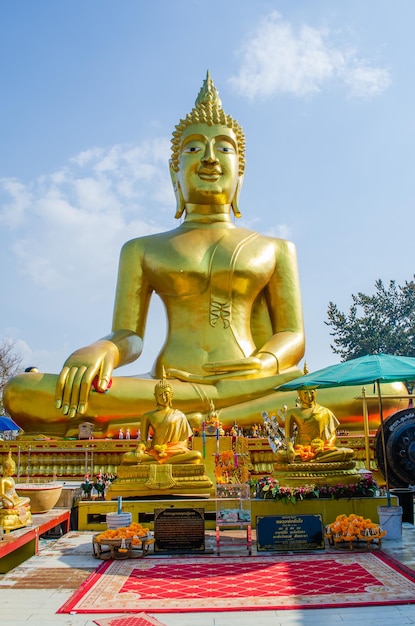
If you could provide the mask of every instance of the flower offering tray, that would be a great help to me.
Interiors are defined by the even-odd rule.
[[[100,540],[98,535],[93,537],[93,557],[104,560],[140,558],[144,557],[148,553],[149,548],[153,541],[150,535],[144,537],[140,537],[140,543],[136,544],[134,543],[132,538],[120,539],[104,539]]]
[[[94,557],[105,560],[116,559],[125,559],[143,557],[148,553],[150,545],[154,543],[154,539],[152,534],[149,530],[138,523],[133,523],[128,526],[123,526],[116,529],[109,529],[94,536],[92,543]]]
[[[338,549],[346,549],[362,551],[363,550],[369,550],[372,548],[380,549],[381,547],[382,537],[372,537],[368,539],[359,539],[347,540],[343,538],[334,538],[326,534],[329,545]]]
[[[325,532],[325,536],[331,546],[342,549],[349,548],[350,550],[366,548],[368,550],[372,547],[376,547],[380,550],[382,538],[387,534],[380,525],[374,523],[369,519],[364,519],[363,517],[352,514],[348,516],[344,515],[339,515],[333,523],[326,525]]]

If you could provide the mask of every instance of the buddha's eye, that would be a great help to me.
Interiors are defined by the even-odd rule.
[[[197,153],[202,149],[200,145],[190,143],[183,147],[182,153],[183,152],[184,153],[190,154],[189,153],[193,154]]]
[[[223,153],[227,154],[231,154],[235,152],[234,147],[228,144],[218,144],[217,146],[217,150]]]

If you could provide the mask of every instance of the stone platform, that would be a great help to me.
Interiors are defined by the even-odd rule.
[[[318,499],[304,500],[295,504],[272,500],[251,499],[251,512],[252,528],[256,529],[256,517],[270,515],[321,515],[324,525],[332,523],[340,513],[347,515],[354,513],[370,519],[374,522],[378,523],[378,506],[387,506],[387,497],[370,497],[365,498],[341,499],[337,500],[325,499]],[[203,508],[205,512],[205,529],[216,529],[216,511],[217,507],[216,498],[178,497],[127,500],[123,499],[122,508],[124,512],[132,512],[132,522],[139,522],[153,529],[154,513],[155,508]],[[117,511],[117,502],[100,500],[90,501],[82,501],[77,502],[78,524],[78,531],[101,531],[106,530],[106,513]],[[391,496],[391,502],[393,506],[399,505],[397,496]]]
[[[162,464],[154,463],[129,466],[130,465],[119,465],[117,478],[108,488],[105,500],[111,500],[118,497],[129,497],[164,496],[184,494],[189,495],[201,494],[208,495],[212,492],[213,482],[205,475],[205,464]]]

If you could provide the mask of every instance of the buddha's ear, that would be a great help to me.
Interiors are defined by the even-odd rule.
[[[173,167],[171,159],[169,163],[170,169],[170,174],[176,199],[176,209],[175,218],[180,219],[184,211],[185,207],[185,203],[177,176],[177,172],[176,172]]]
[[[243,181],[243,175],[239,175],[238,181],[234,196],[234,197],[231,204],[233,212],[234,213],[235,217],[240,218],[242,215],[239,209],[239,197]]]

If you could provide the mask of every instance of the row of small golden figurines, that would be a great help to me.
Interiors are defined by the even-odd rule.
[[[104,467],[100,465],[87,466],[83,465],[74,464],[72,465],[52,465],[30,466],[21,465],[18,469],[16,473],[20,481],[25,481],[34,477],[44,477],[54,479],[63,477],[84,478],[87,472],[91,476],[97,476],[101,471],[109,475],[117,473],[118,466],[114,465],[105,465]],[[4,473],[0,465],[0,474]]]

